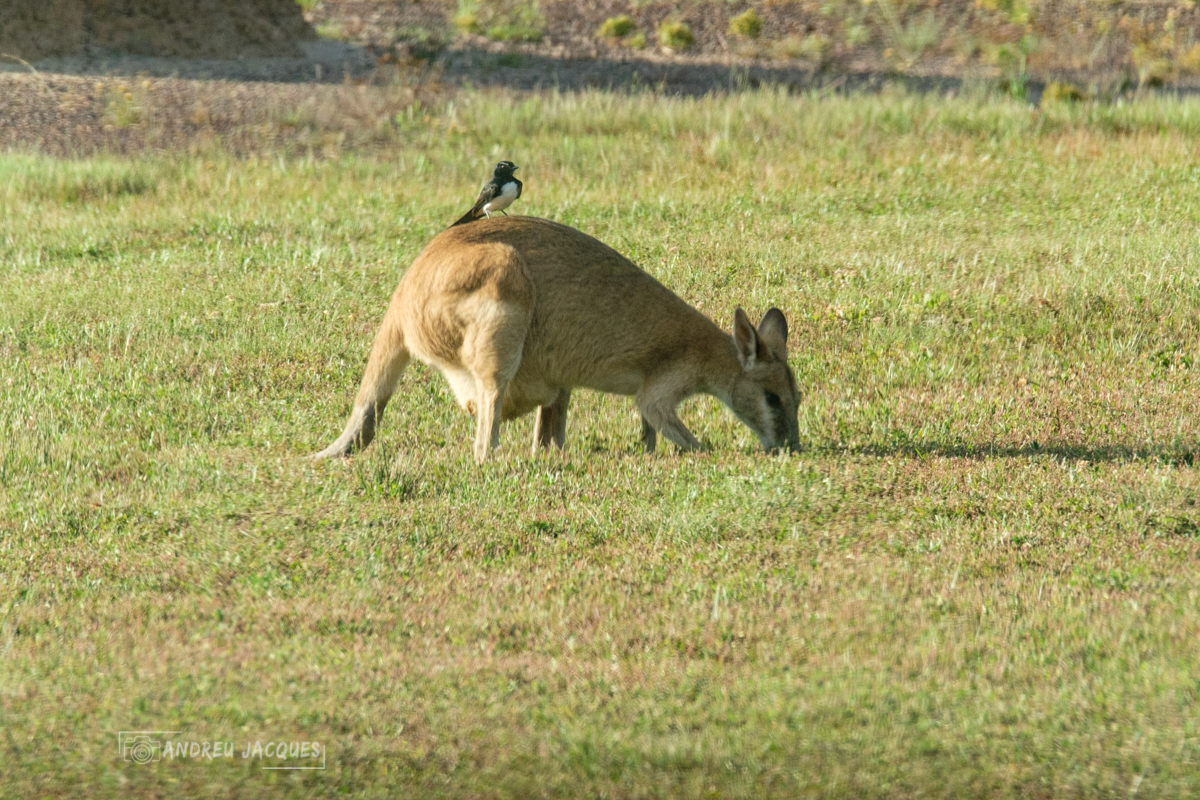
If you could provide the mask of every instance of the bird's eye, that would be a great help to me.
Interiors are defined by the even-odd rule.
[[[780,396],[770,391],[765,391],[765,398],[769,406],[773,409],[782,409],[782,402]]]

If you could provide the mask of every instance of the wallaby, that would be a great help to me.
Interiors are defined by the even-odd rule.
[[[732,336],[616,251],[577,230],[548,220],[517,216],[482,220],[444,230],[421,252],[398,285],[376,337],[345,432],[315,458],[347,455],[368,445],[408,361],[413,356],[443,372],[461,407],[477,417],[474,456],[481,463],[499,443],[499,423],[537,409],[533,448],[564,445],[568,404],[572,390],[579,387],[634,397],[642,418],[642,440],[647,451],[654,451],[658,431],[683,450],[696,450],[701,444],[677,417],[676,405],[696,392],[714,395],[754,432],[766,450],[798,449],[798,388],[787,362],[787,322],[782,312],[772,307],[755,328],[740,307],[735,312]]]

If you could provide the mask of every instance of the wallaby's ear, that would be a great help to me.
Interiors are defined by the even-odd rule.
[[[777,308],[771,308],[764,316],[760,322],[757,331],[760,339],[777,358],[786,359],[787,349],[788,326],[784,313]]]
[[[735,311],[734,328],[734,339],[739,358],[744,369],[748,369],[753,366],[757,358],[759,345],[757,332],[742,308],[738,307]]]

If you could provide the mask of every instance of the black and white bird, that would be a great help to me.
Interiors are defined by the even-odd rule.
[[[496,166],[492,178],[484,184],[471,210],[453,224],[456,225],[464,224],[484,216],[490,218],[491,213],[502,212],[515,200],[521,196],[522,183],[514,177],[513,173],[518,167],[510,161],[501,161]]]

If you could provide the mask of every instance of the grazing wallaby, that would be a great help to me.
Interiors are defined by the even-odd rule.
[[[647,451],[655,448],[657,431],[686,451],[701,445],[677,416],[676,407],[683,399],[700,392],[715,396],[755,433],[765,449],[798,448],[798,388],[786,361],[787,321],[779,309],[768,310],[756,330],[740,307],[735,312],[732,336],[611,248],[577,230],[547,220],[506,216],[449,228],[433,239],[401,279],[376,337],[350,418],[341,437],[315,457],[345,456],[369,444],[410,356],[438,368],[447,378],[461,407],[478,418],[473,455],[481,463],[499,443],[499,423],[537,409],[533,448],[564,445],[569,393],[577,387],[633,396],[642,417],[642,438]]]

